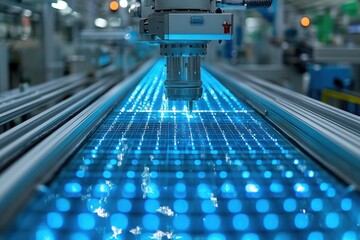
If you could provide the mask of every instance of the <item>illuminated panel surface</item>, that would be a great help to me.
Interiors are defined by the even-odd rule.
[[[120,106],[115,109],[62,170],[47,188],[42,189],[20,215],[9,231],[5,239],[74,239],[78,240],[97,239],[204,239],[212,240],[233,239],[307,239],[311,240],[330,239],[359,239],[359,198],[355,193],[302,153],[250,108],[239,100],[207,72],[203,71],[204,89],[203,99],[195,103],[195,110],[191,113],[180,103],[167,103],[164,99],[163,83],[165,77],[164,62],[160,61]]]

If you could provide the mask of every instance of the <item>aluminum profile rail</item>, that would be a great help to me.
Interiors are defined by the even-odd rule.
[[[154,59],[146,63],[137,71],[112,88],[101,97],[74,117],[69,121],[46,138],[8,168],[0,176],[0,184],[3,188],[0,188],[0,210],[2,214],[0,221],[0,229],[3,229],[9,222],[8,220],[18,211],[22,204],[36,189],[36,187],[50,180],[67,159],[82,143],[86,138],[101,122],[107,115],[128,93],[129,89],[133,88],[153,65],[155,61]]]
[[[114,85],[117,79],[113,77],[111,78],[105,78],[104,80],[97,82],[85,89],[79,92],[73,96],[61,102],[28,120],[22,123],[0,135],[0,159],[0,171],[14,159],[22,154],[34,144],[40,140],[52,131],[92,102],[112,86]]]
[[[352,188],[360,189],[360,119],[359,117],[327,105],[302,95],[259,79],[244,73],[240,73],[234,68],[221,64],[212,65],[208,64],[206,67],[208,71],[216,76],[239,97],[246,101],[267,119],[275,125],[284,133],[292,139],[317,160],[340,178],[352,186]]]

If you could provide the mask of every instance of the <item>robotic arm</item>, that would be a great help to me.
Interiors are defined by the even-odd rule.
[[[193,107],[193,102],[202,97],[201,64],[201,58],[207,54],[207,44],[213,40],[219,41],[226,40],[231,40],[233,35],[233,15],[230,13],[224,13],[217,6],[218,2],[215,0],[142,0],[142,17],[145,17],[140,22],[140,33],[143,40],[158,43],[160,44],[160,54],[166,57],[167,65],[167,78],[165,84],[165,94],[168,99],[173,101],[180,100],[188,101],[188,109],[191,111]],[[271,5],[272,0],[228,0],[221,3],[224,4],[238,4],[248,7],[254,6],[259,7],[267,7]]]

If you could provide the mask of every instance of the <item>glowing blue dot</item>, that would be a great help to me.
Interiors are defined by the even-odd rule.
[[[289,198],[285,200],[283,206],[284,204],[284,210],[287,212],[293,212],[295,211],[297,207],[297,203],[295,199],[291,198]]]
[[[62,215],[58,213],[54,212],[51,212],[47,214],[47,222],[50,228],[58,229],[62,227],[64,223],[64,221]]]
[[[122,229],[126,229],[128,225],[128,219],[126,215],[122,214],[113,214],[110,219],[110,221],[111,225],[116,227],[117,228]]]
[[[342,200],[341,203],[341,207],[343,211],[350,211],[352,207],[352,200],[348,198],[346,198]]]
[[[150,173],[151,178],[155,179],[158,178],[158,172],[154,171]]]
[[[292,171],[286,171],[285,173],[285,177],[288,178],[292,178],[293,176],[294,175]]]
[[[173,224],[175,229],[180,230],[186,230],[188,229],[190,225],[190,221],[189,217],[183,214],[180,214],[176,216],[175,217],[173,220]]]
[[[342,240],[357,240],[358,238],[357,239],[357,235],[356,233],[352,231],[347,231],[349,232],[345,232],[343,235]]]
[[[204,225],[207,230],[213,231],[219,229],[220,225],[221,225],[221,221],[219,216],[214,214],[210,214],[210,215],[205,216],[204,221]]]
[[[120,199],[117,203],[117,209],[121,212],[122,212],[126,213],[131,211],[132,207],[132,202],[127,199]]]
[[[181,161],[179,160],[175,160],[175,165],[179,166],[180,164],[181,166]]]
[[[206,177],[206,173],[202,171],[198,173],[198,178],[203,179]]]
[[[260,189],[260,186],[257,184],[250,183],[248,184],[247,184],[245,188],[246,192],[251,193],[258,193]]]
[[[246,179],[250,177],[250,172],[246,171],[245,171],[242,173],[242,177]]]
[[[147,190],[147,197],[152,198],[152,199],[159,198],[160,194],[160,192],[156,183],[150,183],[149,185],[148,183]]]
[[[186,191],[187,189],[185,184],[183,183],[177,183],[175,186],[174,196],[177,198],[185,198],[186,196]]]
[[[52,231],[50,229],[43,227],[39,228],[36,232],[35,237],[36,235],[36,240],[54,240],[55,238]]]
[[[300,229],[303,229],[307,227],[309,223],[309,216],[307,214],[303,213],[298,213],[295,217],[295,226]]]
[[[82,188],[80,184],[76,182],[68,182],[70,183],[66,183],[64,187],[65,192],[69,193],[70,194],[79,194],[81,192]]]
[[[228,174],[227,172],[223,171],[222,170],[219,174],[220,178],[224,179],[227,178]]]
[[[279,219],[277,215],[275,214],[268,214],[264,217],[263,221],[264,227],[268,230],[274,230],[278,228],[279,223]]]
[[[242,204],[240,200],[236,199],[231,199],[228,203],[228,210],[232,213],[237,213],[241,211],[242,209]]]
[[[116,159],[112,159],[108,162],[110,162],[110,164],[114,166],[118,164],[118,161]]]
[[[216,209],[212,201],[210,200],[203,200],[201,204],[201,208],[204,213],[213,213],[217,210]]]
[[[199,184],[197,188],[198,196],[203,199],[209,199],[211,196],[212,192],[207,184],[202,183],[200,184]]]
[[[101,183],[99,184],[97,184],[94,188],[94,195],[99,198],[101,198],[108,197],[110,193],[110,188],[107,184]]]
[[[158,208],[160,207],[159,201],[157,200],[151,199],[149,199],[145,201],[145,205],[144,205],[146,212],[151,213],[156,213]]]
[[[92,160],[88,159],[84,159],[84,161],[83,161],[85,165],[91,165],[92,164]],[[96,152],[95,151],[95,153],[96,153]]]
[[[197,166],[201,165],[201,161],[200,160],[196,160],[195,159],[194,164]]]
[[[136,175],[134,171],[128,171],[127,173],[127,177],[131,179],[135,178]]]
[[[279,193],[283,192],[284,188],[282,184],[277,182],[273,182],[270,186],[270,191],[274,193]]]
[[[83,230],[90,230],[94,228],[95,226],[95,220],[92,214],[86,213],[82,213],[78,215],[78,226]]]
[[[327,196],[331,198],[334,197],[335,197],[336,193],[336,190],[333,188],[329,188],[327,191]]]
[[[142,223],[145,228],[145,229],[154,231],[158,229],[160,222],[159,217],[153,214],[147,214],[143,217],[142,222]]]
[[[294,186],[294,191],[298,193],[305,193],[309,192],[309,185],[305,183],[296,183]]]
[[[108,179],[112,177],[112,173],[109,171],[104,171],[103,173],[103,177]]]
[[[270,207],[269,201],[264,199],[261,199],[257,201],[256,204],[256,208],[258,212],[263,213],[268,212]]]
[[[306,171],[306,176],[310,178],[313,178],[315,176],[315,172],[313,170],[310,170]]]
[[[76,176],[79,178],[84,178],[85,176],[85,172],[83,170],[79,170],[76,172]]]
[[[136,192],[136,188],[135,184],[132,183],[132,182],[129,182],[125,183],[123,188],[122,195],[126,198],[133,198],[135,196]]]
[[[326,215],[326,219],[325,221],[328,228],[334,229],[338,227],[340,222],[339,214],[337,213],[329,213]]]
[[[236,230],[244,230],[248,229],[250,221],[248,216],[244,214],[238,214],[233,217],[233,222],[232,220],[233,225]]]
[[[222,165],[222,160],[218,160],[220,159],[216,160],[216,165],[219,165],[217,166]]]
[[[222,184],[221,188],[222,194],[224,198],[231,198],[236,196],[236,191],[234,185],[228,182],[224,182],[226,183]]]
[[[188,210],[189,206],[187,201],[182,199],[181,199],[174,201],[174,208],[175,212],[180,213],[186,213]]]
[[[323,240],[324,238],[323,233],[319,232],[311,232],[308,236],[307,240]]]
[[[224,237],[226,236],[220,233],[212,233],[214,234],[210,234],[207,238],[206,240],[225,240],[228,238]]]
[[[137,159],[133,159],[131,163],[132,163],[133,167],[134,166],[138,165],[138,160]],[[115,161],[116,161],[116,160],[115,159]],[[117,162],[116,163],[117,165]]]
[[[66,212],[70,210],[71,204],[70,206],[70,201],[68,199],[62,198],[60,198],[56,200],[56,207],[59,211],[64,212]]]
[[[323,207],[323,201],[321,199],[317,198],[315,200],[314,198],[311,202],[311,207],[313,211],[318,211],[316,212],[322,211]]]
[[[176,173],[176,178],[181,179],[184,177],[184,173],[180,171],[179,171],[177,172]]]
[[[72,233],[70,239],[73,240],[89,240],[89,237],[83,233]]]
[[[154,160],[153,163],[155,166],[159,165],[160,164],[159,160]]]
[[[234,163],[234,165],[239,166],[243,165],[242,164],[240,160],[235,160]]]
[[[247,233],[246,235],[245,233],[241,239],[242,240],[258,240],[260,239],[258,235],[254,233]]]
[[[321,183],[320,186],[320,190],[323,191],[327,191],[330,186],[328,183]]]
[[[264,173],[264,177],[267,178],[271,178],[272,174],[270,171],[265,171]]]

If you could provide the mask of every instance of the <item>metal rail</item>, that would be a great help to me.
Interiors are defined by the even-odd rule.
[[[63,165],[66,160],[81,144],[92,131],[120,101],[124,97],[128,94],[128,90],[134,87],[138,82],[154,64],[154,60],[151,60],[135,73],[125,79],[110,90],[104,95],[81,112],[41,142],[7,169],[0,177],[0,185],[3,186],[0,190],[0,210],[2,214],[0,221],[0,230],[9,223],[9,218],[18,211],[22,204],[27,198],[36,188],[39,184],[44,183],[53,177],[57,170]]]
[[[353,115],[291,91],[266,82],[246,74],[241,73],[230,67],[219,64],[215,66],[210,64],[206,66],[207,70],[222,80],[224,84],[235,92],[239,97],[244,99],[266,118],[273,123],[287,135],[300,145],[304,149],[339,177],[354,187],[360,190],[360,117]]]

